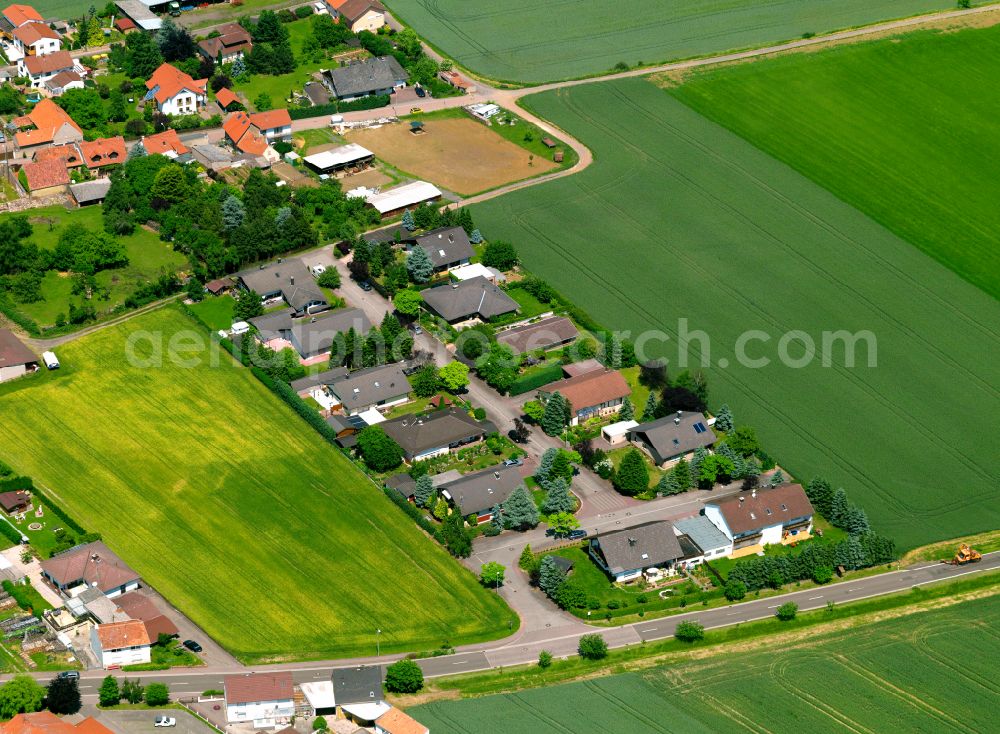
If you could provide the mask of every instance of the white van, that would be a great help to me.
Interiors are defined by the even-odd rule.
[[[330,122],[330,126],[336,126],[344,124],[344,119],[343,115],[335,114],[331,115]]]
[[[45,351],[42,355],[43,362],[49,370],[59,369],[60,364],[54,352],[50,351]]]

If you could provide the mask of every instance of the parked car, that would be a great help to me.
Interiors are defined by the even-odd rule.
[[[513,457],[504,460],[503,465],[506,466],[523,466],[523,460],[518,457]]]
[[[577,540],[586,538],[588,536],[588,532],[583,529],[575,529],[570,532],[567,537],[572,540]]]
[[[415,87],[415,91],[416,95],[420,98],[425,98],[426,94],[425,90],[419,85]]]
[[[373,288],[370,282],[366,281],[364,281],[359,284],[362,290],[366,291],[367,292],[372,291]]]
[[[419,114],[423,112],[423,110],[419,107],[412,107],[410,110],[410,114]]]
[[[318,278],[321,275],[326,271],[326,265],[318,264],[311,267],[311,269],[314,276]]]
[[[80,672],[73,670],[69,671],[63,671],[58,674],[57,678],[67,680],[80,680]]]
[[[182,642],[183,646],[192,651],[198,653],[202,652],[203,650],[202,646],[198,642],[189,639]]]
[[[176,718],[172,717],[162,716],[157,716],[154,720],[154,727],[175,727],[177,722]]]

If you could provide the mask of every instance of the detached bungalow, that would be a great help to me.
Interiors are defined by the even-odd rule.
[[[616,371],[604,369],[587,372],[546,385],[538,391],[539,399],[545,400],[557,391],[570,402],[573,414],[570,424],[574,426],[593,417],[602,417],[615,414],[620,411],[624,398],[631,394],[631,389],[622,375]]]
[[[327,384],[327,390],[347,415],[357,415],[373,408],[389,407],[407,402],[411,387],[399,364],[389,364],[356,371],[342,378],[333,380]]]
[[[716,502],[706,503],[703,514],[733,543],[733,552],[742,555],[763,551],[764,546],[806,539],[811,534],[814,510],[803,488],[797,484],[786,484],[776,487],[758,489]]]
[[[492,318],[515,312],[519,309],[519,304],[493,283],[480,276],[463,281],[427,289],[422,292],[427,307],[442,318],[452,324],[476,318],[486,322]]]
[[[409,78],[408,74],[393,56],[383,56],[349,63],[345,66],[337,67],[324,72],[328,88],[340,101],[348,101],[368,96],[391,94],[395,89],[405,87]]]
[[[41,569],[43,578],[66,597],[71,597],[87,588],[96,588],[110,598],[114,598],[124,593],[138,589],[140,585],[140,575],[129,567],[100,540],[64,551],[41,563]]]
[[[579,333],[572,321],[565,317],[556,316],[543,319],[535,323],[512,328],[496,333],[496,341],[510,347],[518,355],[540,350],[549,350],[572,342],[578,337]]]
[[[138,620],[130,620],[96,625],[91,631],[91,647],[101,667],[106,669],[135,664],[149,663],[151,659],[151,646],[155,641],[151,639],[144,623]]]
[[[674,564],[685,556],[673,527],[668,521],[654,521],[600,535],[590,540],[589,551],[595,562],[611,576],[615,582],[624,582],[636,579],[648,568],[673,569]]]
[[[228,723],[252,723],[254,728],[275,728],[278,724],[289,724],[295,713],[293,680],[291,672],[233,674],[224,678],[224,689],[226,705],[226,715]]]
[[[669,415],[653,421],[637,425],[628,432],[628,439],[649,454],[654,464],[665,470],[683,458],[689,459],[698,448],[708,448],[716,442],[716,436],[701,413],[679,411],[674,415]]]
[[[494,506],[507,500],[518,487],[523,485],[523,479],[517,466],[496,465],[441,484],[438,488],[441,493],[460,513],[464,517],[475,515],[479,524],[489,522],[493,516],[492,511]]]
[[[477,421],[461,410],[452,408],[416,416],[409,415],[386,421],[380,424],[386,434],[400,445],[407,462],[423,460],[446,454],[452,450],[484,440],[487,435],[497,431],[496,426],[490,421]]]
[[[434,271],[438,273],[444,273],[456,267],[468,264],[475,253],[468,236],[463,227],[442,227],[417,236],[414,243],[407,246],[407,250],[411,252],[414,247],[420,247],[426,252],[434,266]]]
[[[283,299],[293,310],[295,316],[311,315],[329,309],[329,304],[310,273],[300,259],[289,259],[241,273],[236,276],[239,284],[246,291],[252,290],[260,295],[265,305],[272,304]]]
[[[358,335],[364,335],[371,329],[371,325],[363,311],[353,308],[345,308],[310,318],[293,319],[290,312],[275,313],[249,319],[251,323],[258,329],[260,341],[270,348],[277,351],[290,347],[297,351],[303,364],[313,364],[325,360],[330,353],[337,335],[349,331],[352,327]]]
[[[153,74],[146,84],[148,91],[144,98],[146,102],[154,101],[159,112],[168,115],[179,115],[196,114],[207,102],[207,79],[196,80],[168,63],[163,63]]]

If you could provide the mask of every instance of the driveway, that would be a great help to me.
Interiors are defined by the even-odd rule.
[[[175,607],[154,589],[144,585],[139,592],[152,600],[158,609],[176,625],[179,631],[179,640],[185,640],[192,639],[202,645],[203,651],[197,655],[208,666],[218,667],[223,666],[227,667],[239,665],[238,661],[190,619]]]
[[[158,731],[153,724],[155,717],[161,715],[172,717],[176,719],[178,724],[174,727],[161,730],[173,734],[205,734],[213,729],[187,711],[180,709],[146,710],[101,710],[92,705],[85,705],[80,713],[95,718],[102,724],[117,734],[132,734],[143,731]]]

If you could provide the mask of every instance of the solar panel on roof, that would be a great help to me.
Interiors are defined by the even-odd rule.
[[[703,423],[699,422],[693,425],[696,433],[700,434],[706,432],[707,430],[706,426]]]

